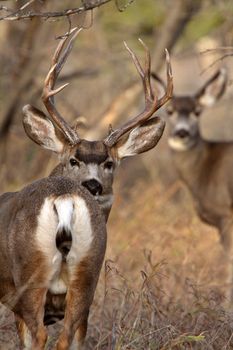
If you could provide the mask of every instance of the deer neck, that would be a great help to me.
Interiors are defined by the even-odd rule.
[[[196,144],[189,150],[180,152],[172,150],[173,159],[177,170],[181,178],[186,184],[195,197],[198,191],[200,181],[203,175],[203,170],[208,159],[209,151],[208,142],[206,142],[200,138]]]

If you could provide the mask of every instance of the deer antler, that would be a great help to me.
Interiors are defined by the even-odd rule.
[[[42,95],[42,99],[45,106],[50,115],[52,121],[62,132],[71,145],[79,143],[80,139],[76,131],[70,127],[68,123],[64,120],[57,110],[55,106],[54,100],[54,96],[65,88],[69,83],[67,83],[55,89],[55,84],[60,72],[62,69],[73,46],[74,41],[76,37],[82,29],[78,28],[74,28],[62,39],[60,41],[57,47],[53,56],[52,61],[51,67],[49,71],[45,80]],[[63,47],[67,44],[66,48]]]
[[[129,52],[131,56],[142,81],[145,97],[145,107],[143,111],[135,117],[128,121],[121,127],[116,130],[112,130],[110,134],[105,138],[104,142],[108,147],[112,147],[116,143],[120,137],[138,125],[141,125],[147,120],[162,106],[172,97],[173,89],[173,80],[170,59],[169,54],[167,50],[165,50],[166,54],[167,74],[167,85],[165,93],[159,100],[153,93],[150,80],[151,76],[151,60],[150,53],[147,47],[143,41],[139,39],[145,50],[146,54],[145,68],[143,69],[137,57],[134,52],[130,49],[126,43],[124,42],[125,47]]]

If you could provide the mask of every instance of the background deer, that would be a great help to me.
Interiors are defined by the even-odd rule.
[[[219,69],[195,94],[188,96],[173,96],[169,104],[166,109],[168,115],[169,129],[168,143],[171,149],[175,166],[181,179],[185,182],[191,193],[195,203],[196,210],[200,218],[205,222],[216,227],[219,232],[221,241],[230,260],[232,271],[233,257],[233,142],[211,142],[203,139],[200,132],[199,119],[204,109],[215,104],[225,91],[227,78],[225,69]],[[155,74],[152,76],[164,87],[164,82]],[[233,283],[233,275],[231,270],[229,278],[229,283]],[[232,285],[231,287],[231,301],[233,300]]]
[[[105,225],[112,203],[112,191],[113,173],[121,159],[147,151],[155,146],[163,133],[164,123],[159,117],[150,118],[172,95],[172,77],[169,57],[167,52],[167,89],[163,97],[158,100],[153,94],[150,82],[150,53],[142,41],[146,54],[145,68],[142,67],[134,53],[126,46],[142,79],[145,97],[145,109],[117,130],[110,129],[109,135],[102,141],[89,141],[80,138],[76,127],[69,126],[57,111],[53,96],[63,89],[67,84],[55,89],[56,80],[71,50],[75,38],[80,30],[74,29],[60,42],[54,54],[51,67],[45,81],[42,98],[46,108],[49,113],[49,117],[39,110],[29,105],[23,108],[23,125],[28,136],[39,145],[59,155],[60,163],[47,178],[35,182],[18,192],[3,194],[0,198],[0,293],[1,302],[8,306],[15,314],[18,332],[22,345],[34,349],[43,349],[46,343],[47,335],[45,326],[64,318],[64,325],[56,346],[57,350],[68,349],[74,341],[75,348],[81,349],[86,334],[89,309],[92,302],[104,256],[106,243],[106,230]]]

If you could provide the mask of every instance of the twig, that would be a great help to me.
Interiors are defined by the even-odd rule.
[[[200,75],[204,74],[205,72],[211,68],[217,63],[224,60],[224,59],[228,57],[232,57],[233,55],[233,51],[232,53],[228,53],[222,56],[215,60],[208,66],[201,71]]]
[[[127,3],[126,3],[122,6],[119,5],[119,0],[115,0],[115,3],[117,8],[119,12],[123,12],[135,1],[133,0],[128,0]]]
[[[207,49],[203,51],[200,52],[200,54],[216,53],[218,53],[218,51],[225,51],[232,50],[233,53],[233,46],[225,46],[227,47],[222,46],[224,47],[219,47],[211,49]]]
[[[13,10],[3,5],[0,6],[0,11],[12,12]]]
[[[165,329],[170,328],[170,325],[166,325],[166,326],[160,328],[152,331],[150,331],[144,334],[139,334],[141,335],[135,338],[131,341],[125,345],[123,349],[128,349],[129,345],[130,346],[137,341],[148,336],[154,335],[156,333],[160,332]]]
[[[17,16],[30,5],[36,0],[29,0],[26,4],[22,5],[18,10],[5,16],[1,18],[0,19],[4,18],[5,19],[9,18],[7,17]],[[6,8],[6,11],[10,12],[11,11]]]

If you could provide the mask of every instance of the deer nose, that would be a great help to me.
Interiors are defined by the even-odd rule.
[[[175,132],[175,136],[177,136],[181,138],[185,138],[189,136],[190,136],[190,134],[188,130],[184,129],[180,129]]]
[[[95,196],[96,194],[101,195],[103,190],[103,188],[101,184],[96,180],[95,179],[92,179],[82,182],[82,185],[89,190],[90,193]]]

